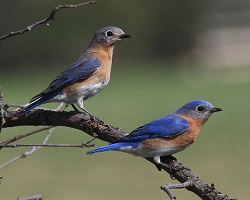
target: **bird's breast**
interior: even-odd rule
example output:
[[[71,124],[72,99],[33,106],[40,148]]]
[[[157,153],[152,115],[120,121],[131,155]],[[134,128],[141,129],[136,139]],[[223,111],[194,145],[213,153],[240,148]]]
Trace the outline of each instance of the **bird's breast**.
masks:
[[[86,79],[79,80],[79,81],[71,85],[70,85],[63,90],[63,94],[64,94],[60,99],[64,98],[64,102],[68,103],[72,103],[76,102],[80,99],[81,99],[85,100],[90,98],[103,89],[108,83],[110,79],[112,60],[112,51],[105,51],[102,49],[98,49],[98,48],[94,51],[90,53],[100,61],[101,65],[91,76]]]
[[[153,152],[159,152],[160,155],[163,156],[169,155],[183,150],[192,144],[197,138],[200,132],[200,127],[195,124],[191,122],[190,121],[190,126],[189,130],[186,131],[175,136],[169,137],[163,137],[148,139],[142,141],[141,149],[144,151]]]

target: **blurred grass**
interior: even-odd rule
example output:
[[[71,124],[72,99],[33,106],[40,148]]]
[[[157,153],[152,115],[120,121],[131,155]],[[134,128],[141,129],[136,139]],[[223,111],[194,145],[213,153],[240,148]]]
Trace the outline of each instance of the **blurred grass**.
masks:
[[[129,132],[138,126],[175,110],[187,102],[194,99],[204,99],[211,102],[215,106],[223,108],[223,112],[214,114],[205,125],[199,138],[193,145],[183,152],[175,155],[179,161],[188,167],[203,180],[208,183],[214,183],[218,190],[233,198],[242,199],[248,199],[250,175],[249,168],[250,161],[249,157],[250,149],[249,133],[250,125],[249,121],[250,83],[250,69],[245,68],[222,70],[195,69],[190,67],[177,67],[170,70],[156,65],[148,64],[143,68],[137,65],[115,69],[115,62],[110,83],[106,89],[85,103],[85,107],[92,113],[104,120],[107,124],[111,124]],[[18,161],[2,170],[0,174],[3,178],[0,188],[1,198],[6,200],[15,199],[20,196],[27,196],[39,193],[43,194],[44,199],[62,200],[73,199],[111,200],[140,199],[167,199],[166,194],[159,189],[160,185],[173,181],[165,173],[157,171],[155,167],[142,159],[118,152],[111,152],[90,156],[85,155],[86,149],[69,149],[43,148],[30,157]],[[31,76],[24,73],[6,75],[1,77],[1,85],[6,103],[25,103],[33,96],[47,87],[48,83],[62,70],[60,66],[53,66],[49,74],[45,75],[41,70],[34,70]],[[61,127],[56,129],[49,143],[81,143],[91,138],[77,130]],[[4,129],[1,134],[1,140],[34,129],[33,127],[20,127]],[[3,163],[28,148],[21,148],[17,149],[1,149],[0,160]],[[200,198],[185,190],[174,190],[178,199],[193,200]],[[19,142],[41,142],[45,132]],[[95,141],[96,146],[106,144],[101,141]],[[47,107],[56,107],[58,104],[48,104]]]

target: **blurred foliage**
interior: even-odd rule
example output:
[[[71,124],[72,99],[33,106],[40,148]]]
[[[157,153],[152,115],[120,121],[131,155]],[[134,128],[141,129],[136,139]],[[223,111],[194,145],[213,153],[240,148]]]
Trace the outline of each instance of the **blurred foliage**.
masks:
[[[121,27],[124,31],[133,36],[130,41],[126,41],[119,50],[119,57],[125,59],[128,57],[133,60],[148,60],[157,59],[164,60],[168,59],[173,60],[180,58],[184,54],[193,46],[195,38],[199,32],[198,28],[208,7],[206,1],[190,0],[192,1],[179,1],[161,0],[157,1],[147,0],[140,0],[136,1],[130,0],[125,1],[119,0],[97,0],[96,5],[85,6],[75,9],[65,9],[56,14],[54,21],[51,21],[49,27],[42,26],[22,36],[16,36],[1,42],[0,47],[0,56],[1,68],[7,70],[15,70],[25,65],[35,66],[39,63],[43,63],[45,68],[47,63],[72,63],[82,52],[92,38],[95,31],[104,26],[111,25]],[[59,4],[73,4],[78,2],[72,1],[52,1],[48,0],[40,1],[9,0],[11,1],[1,1],[0,12],[0,22],[1,26],[0,33],[1,35],[21,29],[48,16],[52,9]]]

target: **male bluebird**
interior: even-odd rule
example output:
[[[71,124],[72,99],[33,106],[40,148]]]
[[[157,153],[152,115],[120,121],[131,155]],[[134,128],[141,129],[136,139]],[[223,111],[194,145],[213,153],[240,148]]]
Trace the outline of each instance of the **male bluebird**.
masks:
[[[155,163],[162,164],[160,158],[161,157],[170,155],[179,152],[183,150],[189,146],[195,141],[198,136],[203,125],[208,119],[212,113],[217,112],[223,110],[221,108],[217,108],[212,105],[208,102],[203,100],[193,100],[182,107],[173,113],[162,117],[139,127],[126,136],[122,139],[118,141],[108,145],[97,148],[86,153],[91,154],[106,151],[112,150],[125,152],[136,156],[147,157],[153,157]]]
[[[30,110],[42,104],[50,102],[62,102],[67,104],[71,104],[76,111],[75,102],[83,111],[88,113],[83,106],[83,102],[93,96],[104,88],[108,84],[110,77],[112,61],[113,51],[115,45],[122,39],[132,37],[129,35],[125,34],[123,30],[117,27],[109,26],[101,29],[96,32],[91,42],[86,49],[82,56],[74,63],[51,82],[47,89],[37,95],[31,99],[29,104],[18,112],[16,116],[20,116],[24,114]]]

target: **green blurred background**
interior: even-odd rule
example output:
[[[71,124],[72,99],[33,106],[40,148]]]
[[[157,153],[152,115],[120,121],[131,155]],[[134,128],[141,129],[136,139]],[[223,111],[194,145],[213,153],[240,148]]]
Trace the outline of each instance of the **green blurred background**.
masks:
[[[85,107],[92,113],[106,122],[129,132],[138,126],[175,110],[188,101],[195,99],[205,99],[225,111],[213,115],[204,127],[198,140],[186,150],[176,155],[177,159],[189,168],[205,182],[214,183],[218,190],[227,194],[232,198],[248,199],[250,175],[249,168],[250,161],[249,157],[250,149],[249,133],[250,71],[249,65],[250,39],[249,17],[250,3],[246,1],[194,1],[166,1],[98,0],[97,4],[76,9],[61,10],[56,16],[56,20],[50,22],[50,27],[42,26],[21,36],[16,36],[0,42],[0,85],[7,103],[25,104],[33,96],[47,87],[51,80],[78,58],[93,36],[95,30],[108,25],[120,26],[126,33],[133,35],[131,39],[122,42],[115,50],[111,81],[104,91],[85,103]],[[62,200],[73,199],[111,200],[120,199],[167,199],[166,194],[160,190],[160,186],[169,182],[174,183],[165,172],[158,172],[154,166],[143,159],[117,152],[111,152],[89,156],[85,154],[88,149],[44,148],[29,157],[18,161],[0,171],[2,178],[0,189],[1,199],[11,200],[21,196],[26,196],[43,193],[44,199]],[[78,3],[74,1],[10,1],[1,2],[0,11],[0,35],[23,28],[32,23],[46,17],[54,6],[65,3]],[[80,143],[92,139],[82,132],[64,127],[58,127],[48,142],[53,143]],[[3,140],[34,129],[33,127],[4,128],[0,136]],[[28,148],[1,149],[0,165]],[[200,198],[185,190],[174,190],[177,199],[194,200]],[[21,143],[41,143],[46,133],[44,132],[19,142]],[[54,108],[59,104],[47,104],[47,108]],[[95,140],[96,147],[106,143]]]

